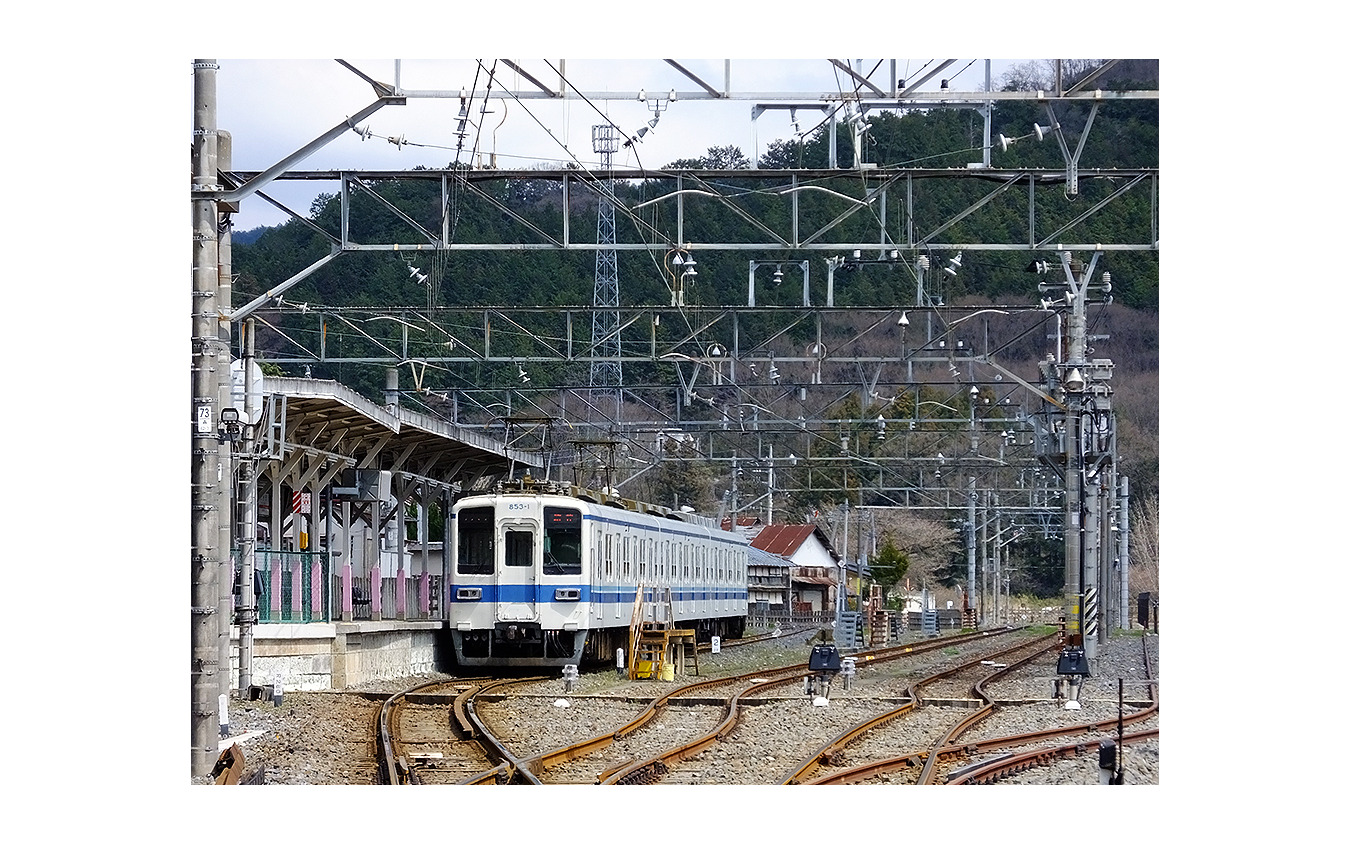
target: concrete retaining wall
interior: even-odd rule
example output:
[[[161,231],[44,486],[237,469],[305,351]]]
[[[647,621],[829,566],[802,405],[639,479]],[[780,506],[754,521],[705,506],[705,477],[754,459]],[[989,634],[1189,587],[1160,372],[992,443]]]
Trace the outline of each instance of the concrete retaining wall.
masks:
[[[254,626],[251,684],[257,686],[280,684],[283,690],[310,691],[340,689],[375,680],[394,679],[436,671],[450,659],[439,659],[438,649],[440,622],[358,622],[354,623],[270,624]],[[238,688],[238,629],[233,627],[231,647],[231,688]]]

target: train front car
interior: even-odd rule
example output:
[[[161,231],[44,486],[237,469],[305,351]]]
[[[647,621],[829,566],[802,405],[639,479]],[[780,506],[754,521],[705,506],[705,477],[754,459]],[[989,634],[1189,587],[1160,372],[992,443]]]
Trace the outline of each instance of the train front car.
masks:
[[[464,498],[452,508],[452,567],[449,590],[449,629],[460,666],[543,667],[615,661],[619,649],[630,650],[629,631],[636,617],[694,630],[700,642],[714,635],[739,638],[744,628],[747,598],[745,537],[720,530],[713,520],[625,500],[622,507],[600,503],[592,492],[527,481],[494,494]]]
[[[471,496],[456,503],[452,511],[454,564],[449,597],[449,625],[457,660],[463,666],[556,666],[578,663],[585,640],[589,589],[583,569],[581,502],[558,496],[519,494]]]

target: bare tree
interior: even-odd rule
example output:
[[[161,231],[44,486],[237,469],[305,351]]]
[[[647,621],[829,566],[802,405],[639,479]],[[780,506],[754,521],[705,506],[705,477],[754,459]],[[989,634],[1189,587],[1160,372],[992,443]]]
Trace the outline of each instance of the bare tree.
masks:
[[[878,529],[894,538],[895,546],[909,559],[910,564],[905,576],[912,584],[936,586],[935,573],[944,565],[959,544],[958,533],[943,521],[918,516],[903,510],[879,511],[877,521]]]
[[[1160,554],[1159,540],[1160,510],[1158,495],[1152,494],[1133,507],[1130,516],[1130,587],[1135,596],[1142,592],[1151,592],[1156,602],[1159,588]]]
[[[1042,59],[1013,64],[1000,78],[1005,90],[1031,91],[1038,90],[1055,90],[1056,60]],[[1066,88],[1104,63],[1102,59],[1060,59],[1061,85]]]

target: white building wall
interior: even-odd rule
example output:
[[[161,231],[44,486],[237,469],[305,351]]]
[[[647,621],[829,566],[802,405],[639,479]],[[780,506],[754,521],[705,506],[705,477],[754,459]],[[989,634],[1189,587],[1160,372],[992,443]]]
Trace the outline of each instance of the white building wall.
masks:
[[[836,562],[824,546],[813,536],[806,541],[792,557],[792,562],[797,565],[804,566],[821,566],[832,568],[836,566]]]

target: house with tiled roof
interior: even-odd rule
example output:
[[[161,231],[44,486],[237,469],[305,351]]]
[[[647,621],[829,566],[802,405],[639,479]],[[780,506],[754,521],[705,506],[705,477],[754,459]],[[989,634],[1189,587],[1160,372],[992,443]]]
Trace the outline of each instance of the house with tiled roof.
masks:
[[[804,614],[828,614],[833,612],[838,568],[841,558],[822,531],[815,525],[768,524],[763,526],[751,541],[751,547],[787,560],[791,566],[789,570],[792,614]]]

